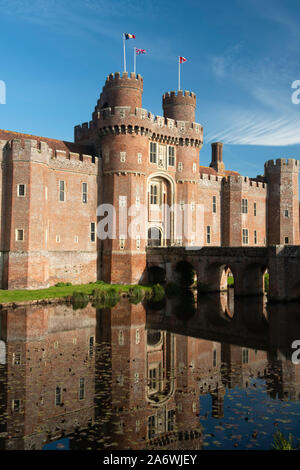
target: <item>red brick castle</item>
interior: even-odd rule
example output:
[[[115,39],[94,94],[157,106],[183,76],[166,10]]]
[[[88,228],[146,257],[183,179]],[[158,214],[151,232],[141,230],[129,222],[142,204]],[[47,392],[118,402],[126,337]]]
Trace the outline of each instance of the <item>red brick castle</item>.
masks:
[[[222,143],[212,143],[212,159],[210,167],[199,166],[199,152],[203,143],[203,127],[195,121],[196,95],[187,91],[170,92],[163,96],[163,116],[156,116],[142,108],[143,81],[141,75],[122,73],[109,74],[90,121],[75,127],[75,143],[0,130],[1,177],[0,192],[1,197],[0,276],[2,289],[46,287],[59,282],[83,283],[100,279],[110,282],[137,283],[146,279],[146,245],[227,246],[263,246],[277,244],[299,244],[299,204],[298,185],[299,161],[292,159],[279,159],[266,162],[264,175],[253,178],[244,177],[235,172],[226,170],[222,158]],[[106,213],[110,204],[115,211],[113,235],[104,240],[97,238],[97,224]],[[127,210],[145,206],[148,210],[140,224],[147,235],[127,235],[132,214]],[[183,224],[176,211],[167,210],[176,204],[183,209],[188,203],[190,210],[190,230],[178,236],[178,225]],[[196,216],[198,206],[202,208],[201,229],[197,225]]]

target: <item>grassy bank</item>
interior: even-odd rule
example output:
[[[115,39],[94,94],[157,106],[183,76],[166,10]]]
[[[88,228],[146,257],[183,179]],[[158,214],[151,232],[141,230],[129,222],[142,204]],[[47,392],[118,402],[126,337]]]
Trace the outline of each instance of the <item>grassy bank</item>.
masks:
[[[113,285],[107,284],[99,280],[98,282],[81,285],[69,285],[63,284],[45,289],[31,290],[0,290],[0,304],[3,303],[30,301],[49,299],[53,299],[64,298],[72,296],[74,292],[80,292],[90,296],[96,288],[102,287],[100,289],[115,289],[119,293],[126,293],[134,286],[126,285],[118,285],[120,284]],[[146,292],[151,290],[151,286],[137,286],[137,288],[141,288]]]

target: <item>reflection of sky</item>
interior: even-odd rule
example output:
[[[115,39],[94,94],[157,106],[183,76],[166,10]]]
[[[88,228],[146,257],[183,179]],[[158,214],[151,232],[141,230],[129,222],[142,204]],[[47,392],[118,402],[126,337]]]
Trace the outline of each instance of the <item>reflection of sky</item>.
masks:
[[[43,446],[43,450],[69,450],[70,448],[70,439],[68,438],[63,438],[56,441],[51,442]]]
[[[280,430],[287,439],[290,433],[293,435],[295,444],[300,444],[300,411],[299,402],[272,400],[265,391],[265,380],[256,379],[251,381],[247,389],[242,389],[237,387],[233,389],[226,389],[226,393],[224,399],[224,418],[220,419],[215,419],[211,417],[212,405],[212,400],[210,395],[200,396],[200,422],[203,427],[204,439],[204,449],[224,449],[228,450],[235,449],[239,450],[244,449],[257,449],[268,450],[272,447],[274,435],[276,430]],[[257,433],[256,438],[252,437]]]

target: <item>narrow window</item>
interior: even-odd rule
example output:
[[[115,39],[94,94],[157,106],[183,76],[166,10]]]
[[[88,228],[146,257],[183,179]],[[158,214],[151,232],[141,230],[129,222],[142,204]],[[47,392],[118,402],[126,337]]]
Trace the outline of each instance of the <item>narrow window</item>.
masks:
[[[87,183],[82,183],[82,201],[85,205],[87,202]]]
[[[213,206],[212,204],[213,213],[216,213],[217,211],[217,209],[216,196],[213,196]]]
[[[140,197],[138,196],[136,196],[136,207],[140,207]]]
[[[138,383],[139,381],[139,373],[137,372],[135,373],[134,374],[134,383]]]
[[[136,432],[139,432],[140,430],[140,420],[136,420],[136,423],[135,428]]]
[[[211,227],[209,226],[207,226],[206,235],[207,240],[207,244],[210,244],[211,242]]]
[[[197,169],[197,167],[196,163],[193,163],[193,173],[196,173]]]
[[[24,197],[26,194],[26,186],[23,184],[19,184],[18,187],[18,197]]]
[[[120,249],[124,249],[125,247],[125,237],[124,235],[120,235],[119,239],[119,243]]]
[[[24,241],[24,230],[22,229],[17,229],[16,232],[16,241]]]
[[[56,243],[60,243],[60,235],[56,235]]]
[[[124,345],[124,334],[123,330],[119,330],[118,339],[119,346],[120,345]]]
[[[216,367],[217,365],[217,352],[215,349],[213,352],[213,367]]]
[[[92,357],[94,354],[94,338],[92,335],[89,339],[89,357]]]
[[[153,163],[157,163],[157,143],[153,142],[150,142],[150,162]]]
[[[181,200],[179,204],[180,206],[180,210],[183,211],[184,211],[185,205],[185,201],[183,200]]]
[[[74,235],[74,242],[77,243],[78,243],[79,238],[78,238],[77,234],[75,237]]]
[[[65,182],[63,181],[59,181],[59,199],[62,203],[63,202],[65,201]]]
[[[151,184],[150,189],[150,204],[157,205],[158,203],[158,186],[155,184]]]
[[[168,165],[171,166],[175,166],[175,147],[169,146],[168,149]]]
[[[79,386],[79,399],[82,400],[84,399],[85,393],[85,379],[81,377],[80,379]]]
[[[91,225],[90,229],[91,228],[90,238],[91,236],[91,242],[95,242],[96,238],[96,226],[95,222],[92,222]]]
[[[20,412],[21,405],[21,401],[18,399],[14,399],[12,402],[12,408],[13,412]]]
[[[285,237],[285,244],[289,244],[289,237]]]
[[[142,154],[140,153],[138,153],[138,163],[141,164],[142,162]]]
[[[140,249],[140,236],[136,236],[136,248],[139,249]]]
[[[138,329],[136,329],[136,341],[135,339],[136,344],[140,344],[140,330]]]
[[[258,203],[254,202],[254,216],[258,215],[257,214],[257,204]]]
[[[257,242],[257,232],[258,231],[254,230],[254,243],[256,246]]]
[[[174,430],[175,412],[174,410],[170,410],[168,411],[167,420],[167,429],[168,431],[172,431]]]
[[[248,229],[243,229],[242,236],[243,240],[243,244],[248,244],[249,242]]]
[[[21,361],[21,355],[18,351],[17,353],[13,353],[13,365],[20,365]]]
[[[148,439],[152,439],[155,435],[156,419],[155,414],[154,416],[150,416],[148,419]]]
[[[289,216],[289,212],[290,211],[286,210],[284,212],[285,217],[288,218]]]
[[[120,195],[119,198],[119,207],[126,207],[127,203],[127,197],[123,195]]]
[[[61,387],[57,386],[56,385],[55,394],[55,405],[57,406],[61,405],[61,398],[62,400],[61,391]]]
[[[183,164],[184,163],[180,162],[178,164],[178,171],[181,172],[182,172],[183,168]]]
[[[243,364],[247,364],[249,361],[249,352],[248,348],[243,348],[242,351],[242,362]]]
[[[125,162],[126,160],[126,152],[120,152],[120,160],[121,162]]]
[[[242,199],[242,213],[247,214],[248,212],[248,200],[246,199]]]

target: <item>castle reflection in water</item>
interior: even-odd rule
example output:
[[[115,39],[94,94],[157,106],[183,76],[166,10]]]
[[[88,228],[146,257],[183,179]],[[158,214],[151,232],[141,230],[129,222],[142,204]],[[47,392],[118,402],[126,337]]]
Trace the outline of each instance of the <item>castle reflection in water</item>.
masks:
[[[195,301],[192,292],[189,297],[164,301],[160,304],[132,304],[124,298],[114,308],[97,310],[90,305],[81,310],[73,310],[71,306],[64,304],[52,306],[31,306],[1,311],[0,374],[0,449],[42,449],[66,437],[69,449],[202,449],[203,437],[199,405],[201,396],[210,394],[212,403],[210,415],[220,420],[224,414],[224,398],[226,391],[235,387],[247,388],[252,377],[260,377],[266,380],[266,392],[274,399],[300,401],[300,378],[299,367],[291,362],[291,343],[300,337],[299,303],[267,305],[263,297],[242,300],[229,298],[225,294],[206,296]]]

